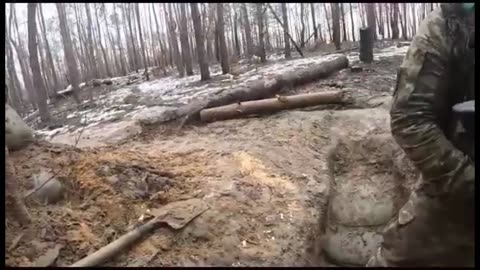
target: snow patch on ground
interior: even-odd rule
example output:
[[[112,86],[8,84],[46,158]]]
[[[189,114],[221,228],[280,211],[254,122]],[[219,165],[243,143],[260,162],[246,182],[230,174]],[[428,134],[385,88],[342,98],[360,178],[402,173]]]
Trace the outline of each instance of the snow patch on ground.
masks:
[[[49,140],[53,138],[55,136],[61,134],[70,133],[68,132],[74,128],[73,126],[66,125],[68,126],[63,126],[63,127],[51,130],[46,130],[48,129],[42,130],[36,130],[35,133],[38,136],[44,137],[45,139]]]
[[[248,71],[234,76],[230,74],[223,75],[218,65],[214,65],[210,68],[212,80],[208,82],[200,82],[200,75],[187,76],[180,78],[176,75],[152,80],[137,84],[124,87],[101,96],[95,101],[97,107],[68,114],[67,119],[79,117],[81,125],[87,129],[97,129],[100,124],[118,120],[147,122],[164,112],[175,108],[170,107],[188,103],[195,99],[201,98],[238,87],[243,86],[250,82],[262,79],[268,79],[274,76],[287,73],[317,65],[323,62],[330,61],[345,54],[351,63],[359,62],[357,50],[344,54],[331,54],[285,60],[283,54],[270,55],[268,65],[257,65]],[[374,50],[374,59],[378,60],[382,58],[405,55],[409,46],[392,46],[384,49]],[[148,108],[142,105],[125,104],[125,98],[130,95],[136,95],[142,100],[157,101],[161,105]],[[37,131],[38,134],[51,138],[72,132],[72,126],[66,126],[58,129]],[[129,76],[112,78],[114,82],[126,81]]]
[[[391,46],[383,49],[374,49],[374,61],[377,61],[383,59],[381,58],[386,58],[394,56],[404,56],[408,50],[409,46],[405,46],[399,47],[395,46]],[[357,50],[346,55],[350,63],[355,63],[359,61],[359,53]]]
[[[111,92],[105,95],[101,95],[97,101],[99,103],[103,105],[110,106],[114,104],[123,104],[124,98],[133,93],[132,88],[126,87]]]

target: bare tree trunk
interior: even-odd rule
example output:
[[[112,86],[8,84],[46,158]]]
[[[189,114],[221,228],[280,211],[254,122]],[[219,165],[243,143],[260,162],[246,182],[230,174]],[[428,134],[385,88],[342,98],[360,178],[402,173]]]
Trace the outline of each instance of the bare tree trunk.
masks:
[[[108,58],[106,53],[105,48],[102,43],[102,38],[100,25],[99,21],[98,10],[96,6],[96,4],[94,4],[95,11],[96,23],[98,31],[98,41],[102,52],[105,65],[106,72],[108,77],[112,77],[112,73],[111,73],[108,61]]]
[[[219,33],[218,26],[219,25],[215,24],[215,41],[214,43],[215,57],[218,63],[219,61],[220,63],[220,57],[219,40]],[[212,5],[216,5],[214,4],[212,3]]]
[[[98,38],[97,33],[98,29],[94,26],[93,25],[92,34],[93,42],[93,46],[95,53],[95,59],[99,72],[97,78],[102,78],[106,77],[106,71],[105,64],[103,61],[102,53],[99,45],[98,44]],[[96,13],[92,12],[92,24],[95,24],[94,19],[95,14]],[[74,36],[72,39],[72,43],[75,41]],[[90,4],[89,7],[90,9]]]
[[[274,16],[274,17],[280,25],[284,30],[284,32],[293,44],[298,52],[303,58],[304,56],[300,48],[288,32],[286,27],[285,27],[280,19],[273,9],[271,5],[268,2],[267,5]]]
[[[385,38],[384,20],[382,6],[383,6],[382,3],[379,3],[378,6],[378,12],[379,28],[379,32],[382,37]]]
[[[61,34],[65,57],[65,61],[67,65],[68,69],[69,76],[73,91],[73,96],[78,105],[80,103],[80,99],[78,95],[79,91],[80,91],[79,86],[80,78],[76,61],[74,54],[73,48],[67,21],[64,6],[64,4],[56,3],[57,10],[58,12],[60,31]]]
[[[201,76],[201,81],[210,80],[210,75],[208,66],[208,62],[205,53],[204,40],[201,21],[200,14],[198,8],[197,3],[190,3],[191,9],[192,19],[194,27],[196,41],[198,60]]]
[[[387,38],[390,38],[391,36],[391,31],[390,33],[391,27],[390,28],[391,16],[391,12],[389,8],[389,3],[384,3],[385,5],[385,12],[387,28]]]
[[[243,22],[244,28],[247,48],[247,52],[246,54],[247,58],[251,58],[253,55],[254,54],[253,41],[251,34],[251,30],[250,23],[248,16],[248,12],[247,10],[246,3],[242,3]]]
[[[169,31],[170,37],[170,43],[173,54],[173,56],[178,73],[179,71],[179,76],[182,77],[185,75],[183,63],[182,58],[179,51],[178,42],[175,29],[176,28],[176,24],[173,18],[172,10],[171,7],[171,3],[168,4],[169,10],[167,15],[167,12],[165,8],[165,10],[166,16],[164,17],[168,18],[167,26]],[[165,4],[164,2],[164,9],[167,4]]]
[[[330,41],[334,41],[333,36],[331,28],[329,21],[330,20],[328,15],[328,11],[326,5],[326,3],[323,3],[324,11],[326,19]]]
[[[350,13],[351,25],[352,35],[352,39],[355,43],[356,40],[355,35],[355,27],[354,23],[353,14],[352,3],[349,3]]]
[[[266,49],[266,51],[270,51],[272,50],[271,39],[270,41],[269,24],[268,17],[264,10],[264,25],[265,31],[264,29],[265,35],[265,39],[266,45],[265,43]]]
[[[420,13],[419,15],[420,17],[419,24],[421,20],[422,22],[423,20],[424,19],[426,14],[425,15],[426,6],[425,6],[426,4],[425,3],[421,3],[420,9]]]
[[[88,47],[90,58],[90,63],[93,74],[91,74],[90,78],[94,78],[98,76],[99,74],[99,70],[98,68],[94,50],[93,40],[93,36],[92,34],[93,28],[91,15],[89,5],[88,3],[85,3],[85,11],[86,9],[88,28],[87,26],[88,32]]]
[[[231,37],[226,37],[227,42],[230,41],[231,52],[232,56],[231,62],[236,62],[239,57],[239,53],[238,55],[236,49],[235,36],[235,32],[234,13],[232,6],[235,3],[231,3],[227,4],[227,9],[228,13],[227,15],[229,23],[230,31],[227,32],[229,32]]]
[[[131,12],[130,14],[132,23],[132,27],[133,37],[135,44],[138,49],[134,53],[136,57],[137,65],[137,71],[144,66],[142,54],[141,49],[141,45],[139,45],[139,41],[137,30],[138,32],[138,29],[136,25],[137,23],[135,9],[135,3],[130,3],[131,7],[129,11]]]
[[[104,22],[104,23],[108,38],[114,61],[115,65],[114,74],[123,73],[121,70],[122,70],[121,57],[122,56],[118,57],[118,53],[116,53],[116,51],[112,35],[108,28],[108,22],[106,14],[106,10],[105,3],[102,3],[102,11]],[[114,12],[113,16],[116,16],[115,5],[114,8]],[[118,44],[119,48],[122,44]]]
[[[222,74],[226,74],[230,72],[230,68],[229,63],[227,47],[225,37],[224,21],[224,17],[223,4],[221,3],[217,3],[217,28],[219,36],[219,45],[221,60]]]
[[[364,3],[357,3],[357,7],[359,16],[360,18],[361,24],[361,28],[364,28],[366,24],[365,21],[366,21],[365,18],[363,10],[364,12]]]
[[[312,1],[310,4],[312,20],[312,24],[314,33],[314,38],[316,42],[318,39],[318,32],[315,15],[314,3]]]
[[[15,28],[17,34],[18,44],[14,40],[12,31],[10,31],[10,41],[14,47],[17,55],[18,61],[20,65],[23,82],[28,94],[28,99],[34,108],[38,108],[35,99],[35,90],[33,86],[32,78],[29,71],[28,56],[25,50],[22,39],[18,35],[18,24],[13,3],[10,6],[11,13],[10,16],[10,20],[13,20]],[[12,21],[8,22],[11,26]]]
[[[146,55],[145,40],[144,42],[143,36],[140,19],[139,7],[139,3],[135,3],[135,9],[137,20],[138,29],[141,47],[142,48],[142,52],[144,67],[145,71],[144,72],[147,81],[149,80],[148,65],[148,63]]]
[[[392,39],[397,39],[399,38],[398,19],[398,15],[399,11],[398,7],[398,3],[391,3],[392,7],[392,13],[393,13],[391,21],[392,35]]]
[[[55,66],[53,62],[53,58],[51,52],[50,46],[46,34],[46,30],[45,23],[42,6],[43,5],[39,4],[39,8],[41,20],[41,25],[43,36],[43,38],[45,42],[45,46],[47,55],[47,59],[49,63],[51,73],[54,87],[53,86],[53,91],[56,93],[59,87],[58,82]]]
[[[300,47],[303,48],[304,48],[306,44],[305,43],[305,25],[304,20],[305,22],[304,4],[302,3],[300,3],[300,20],[301,24],[300,37]]]
[[[182,48],[183,62],[185,63],[185,67],[187,76],[189,76],[193,75],[192,61],[192,57],[190,53],[190,46],[188,38],[188,31],[186,13],[186,3],[180,3],[180,11],[181,15],[180,26],[180,37]]]
[[[121,33],[120,35],[119,17],[117,13],[115,8],[116,4],[115,3],[113,4],[114,8],[115,24],[116,28],[117,40],[119,51],[120,56],[119,58],[121,66],[121,72],[124,77],[127,73],[127,71],[124,52],[123,51]]]
[[[416,19],[417,19],[416,16],[417,16],[415,7],[415,3],[413,3],[411,4],[412,8],[411,7],[412,11],[412,38],[414,35],[415,37],[417,24]]]
[[[364,62],[369,63],[373,61],[373,36],[372,29],[369,27],[361,29],[360,30],[360,38],[359,42],[360,48],[360,52],[359,57],[360,61]]]
[[[404,34],[403,32],[404,28],[404,20],[403,15],[400,11],[399,14],[399,20],[400,28],[402,31],[402,37]]]
[[[344,8],[343,3],[340,3],[341,13],[342,24],[343,32],[343,41],[347,41],[348,40],[346,28],[346,24]]]
[[[214,27],[212,27],[212,22],[215,15],[211,5],[208,6],[208,15],[207,12],[207,4],[203,3],[202,5],[203,7],[202,11],[203,17],[203,24],[204,32],[206,40],[206,47],[207,59],[213,59],[214,57],[214,50],[211,42],[215,43],[215,36],[211,37],[216,33],[211,33],[216,31]],[[214,28],[214,30],[212,31],[211,28]]]
[[[159,30],[160,28],[157,16],[154,5],[152,4],[153,11],[154,15],[155,25],[156,23],[157,35],[158,41],[160,45],[160,48],[162,56],[162,64],[163,62],[162,68],[165,76],[167,73],[165,68],[167,64],[166,48],[165,48],[161,39]]]
[[[19,85],[16,85],[15,81],[16,80],[11,78],[12,73],[9,70],[6,76],[6,86],[5,84],[6,89],[10,89],[10,91],[6,92],[6,103],[10,104],[19,114],[19,115],[23,116],[24,114],[24,109],[22,99],[20,94],[19,93],[20,90]]]
[[[236,11],[234,11],[234,30],[235,46],[236,52],[238,57],[240,57],[241,53],[241,48],[239,39],[238,34],[238,16]]]
[[[10,96],[12,97],[11,99],[13,104],[12,104],[15,109],[19,111],[16,112],[22,113],[23,109],[21,105],[23,104],[22,99],[20,94],[18,93],[21,93],[21,87],[20,82],[18,78],[17,73],[14,62],[12,49],[7,38],[5,38],[6,47],[7,55],[7,70],[9,78],[11,93]]]
[[[337,50],[340,50],[341,48],[340,28],[340,24],[339,7],[339,3],[331,3],[332,21],[333,37],[333,41]]]
[[[137,52],[135,44],[135,36],[133,32],[133,29],[131,21],[131,17],[130,13],[131,9],[130,8],[127,10],[124,9],[126,16],[130,37],[132,50],[131,51],[131,63],[133,64],[132,68],[138,72],[139,67],[137,59]]]
[[[285,53],[285,57],[286,59],[290,59],[291,58],[291,54],[289,36],[288,32],[289,26],[288,16],[287,11],[286,4],[287,3],[283,2],[281,4],[283,18],[284,28],[284,33]]]
[[[403,11],[403,28],[402,33],[403,31],[403,39],[406,40],[408,39],[407,30],[407,12],[406,3],[402,3]]]
[[[37,39],[36,12],[36,3],[27,3],[28,23],[28,43],[30,59],[30,63],[34,82],[36,87],[35,96],[37,105],[39,110],[39,114],[41,121],[46,122],[50,119],[50,116],[47,105],[47,100],[46,91],[40,68],[38,56]]]
[[[44,84],[45,94],[47,98],[48,99],[55,94],[52,90],[53,86],[50,85],[50,77],[48,74],[49,69],[48,69],[47,65],[47,61],[45,60],[46,56],[44,56],[44,52],[45,52],[42,39],[40,32],[37,27],[37,35],[36,37],[38,49],[37,48],[39,58],[40,72]],[[36,11],[36,16],[38,21],[40,21],[39,15]]]
[[[152,13],[152,9],[153,3],[149,4],[145,4],[147,5],[145,9],[148,14],[148,23],[146,23],[146,28],[147,30],[146,37],[148,34],[150,43],[149,42],[151,56],[152,56],[150,60],[152,64],[150,65],[159,67],[161,65],[159,61],[157,46],[155,46],[155,43],[153,35],[153,28],[154,26],[152,17],[153,17]]]
[[[126,69],[127,75],[130,71],[135,69],[134,61],[134,55],[132,54],[131,43],[130,41],[129,43],[129,38],[130,34],[128,24],[128,17],[126,9],[126,4],[124,3],[119,3],[122,15],[123,27],[124,34],[125,38],[125,42],[126,48],[125,46],[126,53],[125,57],[126,56],[125,60],[126,64]],[[121,42],[121,37],[120,40]]]
[[[369,28],[372,28],[371,33],[373,36],[373,40],[377,40],[376,22],[375,19],[375,3],[366,3],[367,23]]]
[[[83,82],[89,79],[92,73],[91,71],[91,67],[89,59],[89,54],[86,45],[85,39],[82,31],[81,22],[78,9],[77,4],[73,4],[76,21],[76,26],[78,37],[80,50],[79,55],[80,53],[80,58],[78,59],[81,65]]]
[[[148,65],[146,66],[151,67],[156,66],[154,55],[155,55],[154,47],[152,45],[152,40],[151,31],[150,31],[152,24],[150,20],[149,22],[150,17],[149,15],[150,13],[148,7],[148,3],[144,3],[143,5],[143,9],[141,9],[143,13],[140,14],[140,20],[142,25],[142,29],[144,38],[146,56]]]
[[[258,26],[258,37],[259,41],[258,48],[258,52],[262,63],[266,62],[266,55],[264,41],[264,27],[263,22],[264,24],[263,15],[263,3],[256,3],[257,22]]]
[[[17,109],[19,113],[23,113],[22,103],[22,99],[20,94],[21,92],[21,85],[17,73],[13,56],[13,52],[10,41],[11,23],[7,26],[7,18],[5,15],[5,47],[7,59],[7,69],[9,77],[11,91],[9,91],[10,95],[13,98],[7,100],[12,100],[15,109]],[[13,9],[11,7],[10,17],[9,21],[11,22],[12,11]]]

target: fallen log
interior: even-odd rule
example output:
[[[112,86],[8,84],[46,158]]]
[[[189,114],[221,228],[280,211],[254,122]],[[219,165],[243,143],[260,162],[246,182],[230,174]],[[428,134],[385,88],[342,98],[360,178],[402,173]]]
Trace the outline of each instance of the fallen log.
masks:
[[[281,110],[299,108],[327,104],[337,104],[343,102],[343,91],[330,91],[326,92],[303,94],[291,96],[278,96],[275,98],[251,101],[212,108],[202,110],[200,113],[200,118],[202,122],[210,122],[235,118],[246,115],[268,113],[279,111]]]
[[[217,107],[239,102],[264,99],[273,97],[277,94],[285,93],[292,88],[321,79],[325,78],[340,70],[348,67],[348,60],[344,55],[318,64],[314,64],[310,67],[296,71],[292,71],[285,74],[276,76],[271,78],[261,79],[232,89],[226,90],[207,98],[196,100],[178,108],[165,111],[154,117],[154,119],[150,118],[147,125],[162,123],[183,119],[181,122],[181,126],[187,123],[200,120],[200,111],[207,108]],[[143,122],[143,120],[138,121]]]
[[[317,80],[325,78],[337,71],[348,67],[348,59],[344,56],[340,56],[340,57],[314,65],[311,67],[287,73],[267,79],[259,80],[247,85],[248,86],[239,87],[230,91],[223,92],[222,94],[208,101],[206,108],[216,107],[238,102],[263,99],[275,96],[277,94],[283,90],[290,90],[289,88],[299,86]]]

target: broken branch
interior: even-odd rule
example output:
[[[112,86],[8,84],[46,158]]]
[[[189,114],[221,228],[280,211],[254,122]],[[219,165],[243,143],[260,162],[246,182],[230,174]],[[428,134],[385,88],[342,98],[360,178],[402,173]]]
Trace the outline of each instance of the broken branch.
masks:
[[[275,18],[284,30],[287,35],[294,45],[296,49],[303,58],[304,56],[300,48],[295,41],[291,36],[288,31],[284,26],[282,22],[273,9],[269,3],[267,3],[268,6]]]

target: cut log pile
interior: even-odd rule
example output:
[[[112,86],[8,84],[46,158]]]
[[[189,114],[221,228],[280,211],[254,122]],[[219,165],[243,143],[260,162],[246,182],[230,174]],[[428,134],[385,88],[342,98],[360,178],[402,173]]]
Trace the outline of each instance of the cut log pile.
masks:
[[[325,78],[337,71],[348,67],[348,60],[344,55],[335,59],[301,70],[280,75],[273,78],[260,80],[256,81],[245,87],[240,87],[228,92],[221,96],[218,96],[209,101],[206,108],[216,107],[226,105],[233,103],[254,100],[269,98],[274,96],[279,93],[289,90],[294,87],[302,85],[317,80]]]
[[[165,112],[155,123],[169,122],[181,118],[185,118],[184,123],[194,120],[200,120],[200,111],[209,108],[218,107],[241,102],[271,98],[278,94],[286,92],[292,88],[321,79],[325,78],[334,73],[349,66],[348,59],[344,56],[340,56],[332,60],[323,62],[308,68],[291,72],[270,78],[259,80],[243,86],[227,91],[225,91],[209,99],[196,101],[174,110]]]

